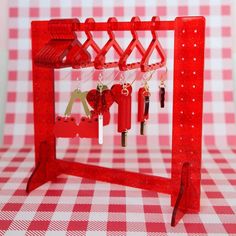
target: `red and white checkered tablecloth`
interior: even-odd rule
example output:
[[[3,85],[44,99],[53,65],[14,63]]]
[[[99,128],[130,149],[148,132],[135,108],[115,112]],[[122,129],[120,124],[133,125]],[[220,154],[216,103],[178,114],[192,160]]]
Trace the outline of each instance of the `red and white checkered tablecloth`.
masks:
[[[138,235],[142,236],[171,235],[236,235],[236,157],[236,149],[221,150],[214,148],[208,148],[203,151],[201,209],[200,214],[186,214],[175,228],[170,226],[172,210],[170,206],[170,197],[164,194],[90,180],[83,178],[61,175],[54,182],[45,184],[38,189],[27,195],[25,191],[27,180],[34,164],[34,151],[30,146],[19,149],[11,148],[0,149],[0,229],[0,235],[77,235],[89,235],[93,236],[112,235]],[[143,173],[166,176],[170,175],[171,150],[164,148],[160,149],[143,147],[138,147],[128,150],[125,160],[118,151],[119,147],[115,149],[108,147],[101,152],[100,147],[86,148],[72,147],[58,151],[59,156],[67,160],[73,160],[110,167],[123,168],[133,171],[139,171]]]
[[[72,0],[64,1],[31,1],[18,0],[9,2],[9,63],[6,113],[4,135],[4,148],[0,149],[0,235],[90,235],[94,236],[107,235],[155,236],[160,235],[216,235],[236,235],[236,202],[236,160],[236,133],[235,114],[233,98],[232,63],[231,1],[200,0],[191,2],[170,0],[156,1],[151,0],[145,1]],[[206,19],[206,32],[204,108],[202,179],[201,213],[185,216],[174,229],[170,225],[172,209],[167,195],[84,179],[61,175],[54,183],[47,183],[29,195],[25,193],[26,184],[34,165],[33,134],[33,116],[30,38],[30,21],[35,20],[78,17],[82,22],[88,17],[93,17],[98,21],[104,21],[111,16],[116,16],[120,21],[129,20],[137,14],[143,20],[150,20],[153,15],[158,15],[163,20],[173,20],[176,16],[187,15],[204,15]],[[143,137],[137,136],[139,126],[136,122],[137,101],[133,96],[133,125],[128,137],[128,146],[125,150],[125,157],[114,150],[119,149],[120,137],[116,132],[117,113],[113,106],[111,124],[104,129],[104,145],[97,147],[95,141],[75,139],[69,140],[58,140],[58,147],[65,148],[57,150],[58,157],[77,161],[164,176],[170,176],[172,103],[173,32],[158,32],[160,40],[167,53],[168,61],[167,101],[165,109],[159,109],[157,97],[158,80],[156,73],[150,83],[151,93],[150,119],[147,128],[147,135]],[[80,86],[84,89],[90,89],[95,83],[91,70],[78,71],[62,70],[56,72],[56,112],[61,115],[65,109],[71,91]],[[130,33],[120,33],[116,36],[121,44],[127,45],[130,39]],[[107,38],[106,33],[95,33],[94,35],[99,44],[104,44]],[[143,44],[148,46],[150,33],[140,33]],[[83,111],[77,103],[73,110],[74,114]],[[105,79],[109,84],[111,72],[104,72]],[[140,81],[134,84],[134,92],[140,87]],[[127,77],[131,80],[134,75],[130,72]],[[76,80],[78,75],[82,83]]]

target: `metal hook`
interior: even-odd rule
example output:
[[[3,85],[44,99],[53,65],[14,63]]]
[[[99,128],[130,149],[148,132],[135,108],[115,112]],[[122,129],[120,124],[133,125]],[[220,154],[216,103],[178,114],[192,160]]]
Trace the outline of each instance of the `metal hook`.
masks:
[[[126,83],[123,83],[122,86],[121,94],[127,96],[129,95],[129,91],[128,88],[130,85]]]
[[[146,82],[150,81],[153,75],[156,71],[157,70],[151,70],[153,71],[149,71],[143,75],[150,74],[146,77],[145,75],[144,77],[144,81],[148,81]]]
[[[102,72],[99,73],[99,78],[98,79],[100,83],[102,83],[103,77]]]
[[[167,66],[165,66],[165,71],[160,74],[160,79],[161,81],[165,81],[167,76],[168,70]]]
[[[152,70],[154,71],[149,71],[143,75],[143,85],[146,91],[149,91],[149,87],[148,83],[151,79],[156,70]],[[147,76],[145,76],[146,74],[150,74]]]
[[[124,73],[121,73],[120,78],[120,83],[123,84],[125,80],[125,78]]]

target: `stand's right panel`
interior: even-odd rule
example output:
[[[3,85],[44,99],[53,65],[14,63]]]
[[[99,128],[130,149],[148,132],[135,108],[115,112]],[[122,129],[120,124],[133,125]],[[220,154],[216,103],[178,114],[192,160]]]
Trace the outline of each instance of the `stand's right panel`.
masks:
[[[188,171],[187,182],[183,191],[183,195],[179,205],[179,209],[188,212],[198,212],[200,207],[200,191],[201,169],[201,158],[202,126],[203,94],[204,51],[205,27],[205,21],[204,17],[177,17],[175,21],[174,60],[174,73],[173,116],[172,149],[172,170],[171,177],[172,185],[171,206],[175,205],[177,197],[180,191],[182,165],[185,163],[189,163]]]

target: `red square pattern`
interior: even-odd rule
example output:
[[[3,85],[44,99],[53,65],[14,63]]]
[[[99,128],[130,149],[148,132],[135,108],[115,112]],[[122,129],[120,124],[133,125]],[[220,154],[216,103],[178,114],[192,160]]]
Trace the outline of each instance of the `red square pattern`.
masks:
[[[72,17],[76,17],[79,18],[81,16],[82,12],[82,8],[80,7],[73,7],[71,11],[72,11]]]
[[[146,228],[147,232],[159,232],[161,233],[166,232],[166,228],[164,223],[156,222],[158,223],[154,222],[147,222],[146,224]]]
[[[202,15],[206,16],[210,15],[210,6],[208,5],[204,5],[200,6],[200,15]]]
[[[112,212],[126,212],[126,205],[118,204],[110,204],[109,206],[109,210],[107,211]]]
[[[165,6],[158,6],[157,9],[157,15],[160,16],[166,16],[167,14],[167,7]]]
[[[231,7],[228,5],[222,5],[221,8],[221,14],[224,15],[230,15],[231,11]]]
[[[50,9],[51,15],[51,17],[60,17],[60,13],[61,11],[60,7],[53,7]]]
[[[197,233],[202,234],[206,234],[207,232],[203,224],[197,223],[185,223],[185,225],[187,233],[192,233],[196,234]]]
[[[103,14],[103,8],[101,7],[94,7],[93,10],[93,16],[96,17],[101,17]]]
[[[87,230],[88,222],[86,221],[70,221],[68,225],[68,226],[67,230],[70,231],[85,231]]]
[[[227,206],[215,206],[214,208],[217,214],[233,214],[234,216],[234,212],[231,207]]]
[[[126,222],[114,221],[108,221],[107,224],[107,231],[110,232],[110,231],[119,232],[119,231],[122,232],[126,231]]]
[[[18,7],[10,7],[9,10],[9,17],[16,18],[14,17],[18,17]]]
[[[29,10],[30,17],[39,17],[40,13],[40,9],[35,7],[31,8]]]
[[[118,7],[114,7],[114,15],[117,17],[123,16],[124,14],[124,7],[120,7],[122,6]]]

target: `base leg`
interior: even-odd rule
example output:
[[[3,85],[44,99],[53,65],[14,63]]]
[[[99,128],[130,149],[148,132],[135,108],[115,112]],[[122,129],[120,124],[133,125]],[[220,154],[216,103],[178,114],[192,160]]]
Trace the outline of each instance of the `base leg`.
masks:
[[[183,217],[187,212],[187,210],[185,209],[180,208],[180,204],[184,202],[182,201],[186,201],[187,197],[188,188],[189,176],[189,168],[190,164],[187,162],[185,162],[182,167],[181,175],[181,179],[180,188],[173,211],[172,215],[171,224],[172,227],[176,226],[177,224]]]
[[[48,159],[49,155],[49,144],[45,141],[44,141],[40,143],[39,154],[39,161],[36,166],[28,181],[26,189],[27,194],[45,183],[54,179],[57,177],[58,173],[59,172],[55,171],[56,167],[53,172],[51,167],[52,161]],[[50,169],[50,173],[49,171]]]

